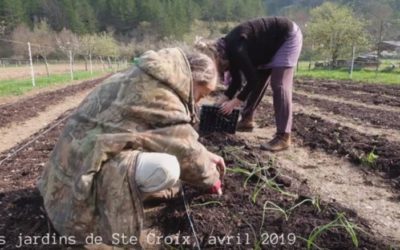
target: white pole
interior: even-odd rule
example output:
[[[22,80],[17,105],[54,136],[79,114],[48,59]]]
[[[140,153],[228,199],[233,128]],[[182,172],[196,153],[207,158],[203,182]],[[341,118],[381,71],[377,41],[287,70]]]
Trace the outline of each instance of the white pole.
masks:
[[[91,53],[89,53],[89,57],[90,67],[90,72],[92,76],[93,74],[93,70],[92,57]]]
[[[73,65],[72,58],[72,52],[73,51],[69,50],[70,63],[70,67],[71,81],[75,80],[74,79],[73,70],[73,66],[72,63]]]
[[[354,67],[355,55],[355,46],[353,46],[352,51],[352,58],[350,72],[350,79],[352,79],[353,71]]]
[[[35,77],[33,65],[32,58],[31,47],[30,42],[26,43],[28,44],[29,57],[30,63],[31,74],[32,80],[32,84],[35,88]]]

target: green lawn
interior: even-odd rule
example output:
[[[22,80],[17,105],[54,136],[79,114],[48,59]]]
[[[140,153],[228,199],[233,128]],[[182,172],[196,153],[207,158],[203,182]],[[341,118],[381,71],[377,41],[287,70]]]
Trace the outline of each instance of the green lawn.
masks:
[[[41,88],[47,87],[53,85],[57,85],[69,83],[71,82],[70,73],[60,74],[50,75],[50,77],[45,76],[37,77],[35,78],[36,86],[34,87],[32,86],[32,82],[30,78],[28,79],[4,80],[0,81],[0,96],[21,95],[31,90]],[[93,72],[93,75],[86,71],[78,71],[74,73],[74,80],[83,80],[98,77],[105,74],[104,72]]]
[[[366,69],[354,71],[351,79],[348,70],[336,70],[314,69],[308,70],[308,62],[300,62],[298,69],[296,73],[296,77],[302,77],[318,79],[346,80],[352,80],[356,82],[378,83],[381,84],[400,84],[400,72],[399,68],[389,73],[379,71],[377,75],[374,69]],[[385,67],[380,66],[380,70]],[[398,67],[398,64],[395,65]]]

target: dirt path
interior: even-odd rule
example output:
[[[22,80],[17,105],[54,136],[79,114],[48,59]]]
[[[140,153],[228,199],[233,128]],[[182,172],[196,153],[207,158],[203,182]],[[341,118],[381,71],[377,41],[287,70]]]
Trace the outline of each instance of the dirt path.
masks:
[[[275,154],[263,152],[266,156],[274,157],[282,169],[298,174],[311,188],[314,194],[319,194],[320,198],[327,202],[336,201],[344,206],[357,212],[359,216],[369,222],[371,226],[371,230],[387,239],[400,243],[400,205],[398,201],[399,197],[391,191],[391,187],[378,176],[370,175],[352,166],[347,160],[338,158],[319,151],[310,151],[295,144],[294,147],[288,151]],[[253,133],[238,133],[239,137],[249,142],[251,147],[258,149],[260,144],[273,136],[275,129],[273,126],[256,129]]]
[[[355,130],[360,133],[363,133],[367,135],[373,136],[377,136],[382,137],[389,141],[396,142],[400,142],[400,130],[392,129],[383,129],[374,127],[362,122],[363,121],[354,120],[322,110],[318,108],[309,106],[306,107],[298,105],[295,105],[294,112],[302,113],[310,115],[319,117],[326,121],[333,123],[337,123]]]
[[[30,118],[34,117],[38,115],[46,109],[55,105],[63,101],[70,96],[73,96],[80,93],[93,88],[98,84],[104,79],[109,75],[93,80],[84,81],[79,84],[75,84],[71,85],[52,91],[45,91],[33,96],[25,97],[14,102],[1,105],[0,108],[0,128],[7,127],[10,123],[24,121]]]
[[[357,101],[357,103],[366,103],[372,105],[379,105],[377,106],[384,105],[389,106],[400,107],[400,100],[396,97],[383,94],[372,93],[368,93],[360,91],[353,91],[340,88],[340,86],[335,86],[335,88],[329,88],[321,86],[316,85],[312,85],[296,84],[295,87],[296,90],[300,90],[305,92],[314,94],[327,95],[334,97],[344,98],[350,100]]]
[[[29,119],[23,122],[14,123],[4,128],[0,128],[0,138],[1,136],[0,153],[11,148],[19,142],[28,138],[33,134],[49,124],[55,120],[59,116],[69,109],[74,108],[83,100],[90,91],[91,90],[87,90],[83,92],[71,97],[69,97],[63,102],[49,107],[37,116]]]
[[[293,93],[293,101],[304,106],[317,107],[325,110],[329,112],[353,119],[357,119],[367,123],[368,124],[379,128],[392,129],[400,129],[400,125],[399,121],[400,117],[400,113],[398,112],[373,109],[368,108],[340,102],[334,101],[325,100],[320,98],[311,98],[301,94]]]
[[[330,102],[336,102],[353,106],[357,107],[361,107],[377,111],[387,111],[397,113],[400,117],[400,107],[396,107],[385,105],[374,105],[363,103],[364,102],[350,100],[339,97],[333,97],[329,96],[329,91],[324,94],[315,94],[304,91],[298,90],[297,89],[294,93],[298,94],[301,96],[313,99],[326,100]]]
[[[392,184],[379,173],[374,173],[363,167],[351,163],[346,156],[340,158],[342,154],[337,154],[334,147],[330,148],[329,153],[325,151],[307,147],[307,143],[311,143],[316,138],[323,140],[332,140],[324,134],[318,134],[318,131],[313,130],[309,133],[316,133],[314,138],[310,138],[305,145],[302,141],[302,137],[297,138],[294,147],[288,151],[273,154],[259,150],[259,145],[271,138],[275,132],[275,128],[272,114],[271,98],[269,93],[264,98],[264,103],[269,107],[262,107],[258,112],[257,123],[262,126],[251,133],[236,133],[240,139],[247,142],[246,146],[256,155],[272,158],[279,165],[279,169],[290,176],[299,176],[293,183],[300,191],[302,183],[308,185],[314,194],[319,196],[326,202],[335,201],[347,208],[357,212],[358,216],[367,221],[371,229],[378,238],[385,239],[400,245],[400,197]],[[398,130],[381,129],[367,126],[350,117],[339,116],[311,105],[303,106],[296,102],[295,109],[295,122],[297,127],[307,131],[312,128],[309,123],[302,123],[314,114],[324,122],[319,126],[324,127],[325,124],[336,124],[336,127],[343,127],[344,132],[350,129],[349,134],[354,134],[354,141],[356,148],[362,145],[373,145],[377,139],[382,140],[389,140],[398,144],[400,140],[400,134]],[[300,119],[305,112],[305,119]],[[347,103],[338,103],[343,106]],[[392,169],[397,169],[394,164]],[[346,133],[345,137],[349,138]],[[309,98],[306,94],[305,98]]]
[[[400,97],[400,85],[378,84],[371,84],[359,83],[350,81],[338,80],[325,80],[303,79],[298,79],[296,82],[297,85],[306,85],[310,86],[323,87],[328,89],[329,92],[332,89],[341,89],[349,91],[356,91],[366,93],[383,95],[393,97]]]
[[[386,139],[384,135],[376,134],[369,134],[362,130],[362,127],[359,128],[361,131],[348,127],[344,124],[330,119],[325,120],[325,117],[320,115],[319,113],[313,114],[313,112],[299,112],[301,110],[308,110],[310,106],[305,107],[296,102],[295,108],[299,113],[294,113],[293,131],[296,137],[302,140],[302,145],[313,149],[323,149],[329,154],[337,155],[345,157],[355,164],[362,165],[366,171],[382,171],[388,179],[386,180],[395,186],[400,187],[400,141]],[[257,120],[261,127],[270,126],[275,127],[270,98],[266,98],[260,105],[258,113],[263,114],[261,119]],[[372,151],[378,158],[367,162],[368,156]]]
[[[22,95],[10,96],[1,96],[0,99],[0,107],[4,105],[12,104],[17,102],[37,95],[42,93],[54,91],[65,88],[65,87],[69,86],[78,85],[84,82],[86,82],[89,80],[80,80],[76,81],[65,83],[60,84],[52,85],[46,87],[34,89],[27,92]],[[90,79],[93,80],[95,79]]]
[[[358,132],[371,136],[378,136],[384,138],[389,141],[396,142],[400,142],[400,130],[395,129],[391,129],[377,128],[376,126],[372,126],[358,119],[354,119],[330,112],[320,108],[316,106],[304,106],[300,104],[296,103],[293,105],[294,112],[302,113],[314,116],[319,117],[324,120],[336,124],[340,124],[346,127],[353,129]],[[264,97],[264,101],[269,103],[270,106],[272,103],[272,98],[270,95]],[[266,125],[271,124],[272,120],[267,122],[264,122]],[[273,112],[272,106],[269,112]]]
[[[256,178],[251,178],[248,182],[246,188],[242,185],[245,180],[244,175],[228,173],[225,179],[225,194],[221,198],[196,192],[186,186],[185,191],[192,213],[191,212],[203,249],[214,249],[219,246],[225,249],[243,249],[241,245],[233,246],[208,242],[209,235],[219,237],[230,236],[249,237],[249,243],[244,244],[245,249],[252,248],[258,244],[260,239],[266,239],[265,233],[283,235],[286,241],[282,244],[273,243],[274,249],[305,249],[306,242],[299,237],[307,237],[315,227],[326,224],[334,220],[338,213],[345,212],[347,218],[365,230],[359,231],[357,235],[362,249],[380,250],[382,246],[388,248],[389,243],[386,238],[376,237],[372,235],[367,223],[354,212],[342,207],[339,203],[320,201],[318,207],[304,200],[314,197],[309,191],[308,184],[299,187],[294,185],[290,189],[282,188],[286,191],[291,193],[295,196],[285,196],[271,188],[263,188],[254,203],[250,199],[259,187],[259,183]],[[35,187],[36,180],[42,170],[63,126],[62,122],[61,124],[20,152],[11,160],[7,160],[2,166],[2,175],[0,179],[0,216],[4,219],[0,220],[0,235],[6,235],[8,240],[5,249],[15,249],[18,234],[29,235],[43,235],[49,231],[45,218],[41,199]],[[161,207],[153,218],[153,224],[147,224],[160,229],[164,236],[177,235],[190,236],[190,243],[195,243],[192,234],[182,201],[182,196],[176,199],[167,202],[165,206]],[[227,164],[231,168],[238,166],[238,162],[233,161],[233,155],[252,158],[259,153],[256,149],[249,148],[240,150],[243,145],[249,145],[248,138],[244,141],[237,137],[227,137],[220,135],[201,141],[212,150],[216,150],[230,146],[239,147],[237,152],[226,155]],[[315,243],[323,248],[338,249],[352,249],[353,245],[345,230],[330,230]],[[264,219],[262,206],[268,201],[277,204],[285,209],[290,209],[294,204],[303,203],[290,213],[290,217],[286,219],[279,213],[267,210]],[[39,245],[34,249],[54,249],[55,246],[47,246]],[[290,233],[297,237],[292,244],[288,243]],[[54,123],[63,120],[63,116],[58,118]],[[206,205],[210,200],[218,203]],[[166,249],[162,245],[159,249]],[[303,196],[296,195],[297,192]],[[264,244],[263,249],[268,246]]]
[[[312,119],[310,113],[296,113],[295,133],[302,134],[290,150],[274,154],[259,150],[259,145],[272,137],[275,130],[272,120],[270,103],[267,114],[266,106],[256,120],[262,126],[251,133],[239,133],[233,137],[215,136],[201,140],[209,149],[218,153],[230,146],[239,148],[238,152],[225,156],[228,167],[243,166],[232,158],[235,153],[253,163],[258,159],[271,163],[277,170],[290,177],[292,185],[284,190],[296,194],[296,197],[287,197],[269,188],[263,188],[256,202],[250,201],[258,187],[258,179],[249,180],[247,188],[243,187],[244,177],[239,174],[228,173],[225,180],[225,195],[221,197],[199,195],[191,190],[187,190],[188,198],[199,235],[206,238],[210,235],[235,235],[239,233],[251,235],[253,245],[258,236],[254,236],[254,229],[286,234],[293,232],[302,237],[307,237],[315,227],[326,224],[333,220],[338,212],[346,212],[346,216],[353,222],[362,227],[368,233],[358,232],[362,249],[387,249],[389,244],[400,244],[400,197],[397,191],[377,172],[365,169],[348,161],[348,151],[337,153],[337,147],[343,147],[344,141],[323,152],[321,144],[315,144],[319,149],[312,149],[308,143],[324,142],[333,132],[332,127],[346,127],[345,120],[354,125],[350,118],[335,116],[329,120],[330,114],[317,109],[313,110],[321,119]],[[0,221],[0,235],[6,235],[13,240],[19,233],[28,234],[45,234],[48,230],[39,194],[35,187],[35,183],[62,129],[63,123],[19,153],[15,157],[4,162],[0,178],[0,216],[5,219]],[[25,121],[26,125],[14,125],[5,138],[10,141],[9,146],[14,145],[13,137],[26,132],[25,138],[52,121],[65,110],[76,106],[87,93],[83,92],[63,102],[52,106],[38,116]],[[173,235],[179,232],[185,235],[192,235],[180,196],[178,200],[169,202],[154,218],[154,225],[159,226],[164,235]],[[390,146],[379,132],[388,131],[384,129],[373,131],[379,139],[371,137],[359,127],[359,131],[352,128],[345,128],[344,137],[354,139],[354,144],[346,144],[345,151],[349,145],[356,148],[363,145],[370,147],[379,142],[377,150],[386,149],[385,142]],[[290,219],[286,220],[276,211],[266,213],[266,223],[261,223],[264,217],[262,208],[266,201],[271,201],[287,210],[306,197],[320,197],[322,212],[318,212],[311,203],[305,203],[290,214]],[[352,243],[344,230],[332,230],[316,243],[331,249],[352,249]],[[318,121],[321,126],[327,126],[326,130],[321,131],[315,130],[314,121]],[[396,156],[396,152],[388,151],[389,155],[382,155],[382,161]],[[15,147],[7,152],[0,149],[0,160],[16,149]],[[297,112],[303,112],[308,106],[297,105]],[[300,248],[304,248],[306,243],[299,241],[295,245]],[[10,241],[5,249],[11,249],[15,241]],[[281,246],[276,249],[294,249],[290,246]],[[211,200],[217,203],[209,205],[203,205]],[[333,123],[340,118],[340,126]],[[328,140],[325,146],[332,146]],[[312,139],[310,134],[316,135]],[[386,166],[396,164],[392,162]]]

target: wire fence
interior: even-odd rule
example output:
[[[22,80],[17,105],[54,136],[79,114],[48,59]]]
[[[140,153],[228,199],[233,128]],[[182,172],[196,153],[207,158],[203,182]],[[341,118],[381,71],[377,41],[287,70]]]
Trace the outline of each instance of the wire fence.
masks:
[[[129,58],[113,57],[109,56],[79,53],[71,49],[62,51],[55,47],[50,47],[46,45],[40,45],[28,42],[29,43],[6,39],[0,39],[5,48],[13,49],[12,58],[0,58],[0,85],[15,84],[25,84],[28,79],[32,87],[36,86],[38,82],[44,81],[48,84],[57,83],[62,78],[64,82],[68,79],[69,81],[79,80],[83,78],[88,78],[111,72],[116,72],[129,66]],[[44,49],[51,49],[52,53],[42,53],[39,49]]]

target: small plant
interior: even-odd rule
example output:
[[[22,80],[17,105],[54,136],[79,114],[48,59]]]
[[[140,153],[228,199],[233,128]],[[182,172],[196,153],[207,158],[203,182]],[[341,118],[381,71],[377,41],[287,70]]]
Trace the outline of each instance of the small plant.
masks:
[[[264,224],[265,218],[265,214],[267,210],[277,211],[281,213],[285,218],[286,221],[288,221],[291,213],[294,209],[306,203],[307,202],[309,202],[317,208],[319,212],[321,211],[319,205],[319,199],[317,198],[313,198],[315,199],[305,199],[286,210],[278,205],[274,203],[271,201],[266,201],[264,204],[263,209],[262,220],[260,228],[261,231]]]
[[[215,201],[211,200],[213,201],[209,201],[202,203],[194,204],[190,206],[193,207],[198,207],[212,205],[217,205],[221,206],[223,205],[222,203],[218,201]]]
[[[251,172],[246,169],[238,167],[232,168],[228,168],[228,167],[226,168],[227,172],[230,172],[236,174],[241,174],[247,177],[252,174],[251,173]]]
[[[371,152],[366,155],[362,156],[360,160],[362,165],[371,167],[375,166],[376,162],[379,157],[376,153],[375,155],[375,147]]]
[[[321,250],[324,249],[320,247],[314,243],[311,243],[312,247],[316,248],[317,250]],[[302,237],[297,235],[296,238],[305,241],[303,242],[308,242],[308,240]]]
[[[321,212],[320,203],[320,201],[318,197],[313,198],[305,199],[300,202],[296,204],[292,207],[289,209],[288,210],[289,213],[291,211],[298,207],[307,202],[309,202],[319,211],[317,212]]]
[[[260,179],[258,179],[258,181],[255,187],[255,188],[252,193],[251,198],[252,202],[255,203],[256,203],[259,192],[267,185],[266,182],[264,182],[260,183]]]
[[[354,224],[348,221],[344,214],[345,213],[338,213],[336,219],[325,225],[317,227],[311,232],[307,240],[307,249],[311,249],[311,248],[316,245],[314,243],[319,236],[326,231],[327,231],[334,228],[344,228],[351,237],[353,243],[355,247],[358,247],[359,243],[355,230],[359,228]]]
[[[268,210],[277,211],[281,213],[285,218],[286,222],[287,220],[288,222],[289,216],[286,210],[282,208],[278,205],[273,202],[269,201],[266,201],[264,204],[263,209],[262,222],[260,227],[260,231],[261,230],[264,224],[265,218],[265,212]]]

